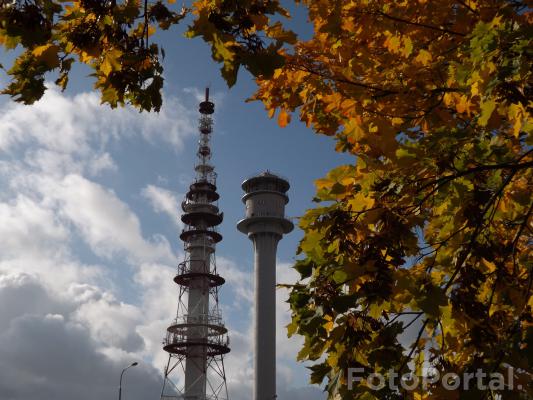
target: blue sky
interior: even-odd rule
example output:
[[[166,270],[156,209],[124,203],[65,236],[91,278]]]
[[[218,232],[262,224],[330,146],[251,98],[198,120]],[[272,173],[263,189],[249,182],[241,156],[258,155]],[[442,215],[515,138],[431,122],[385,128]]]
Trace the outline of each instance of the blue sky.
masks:
[[[165,104],[160,114],[139,113],[129,108],[114,110],[100,105],[84,67],[77,67],[65,94],[53,88],[34,106],[17,105],[5,97],[0,98],[0,313],[0,363],[0,398],[16,400],[39,395],[43,399],[113,398],[121,368],[136,359],[142,364],[131,370],[127,400],[159,398],[160,377],[165,358],[160,342],[177,306],[177,289],[171,278],[176,265],[182,258],[178,206],[194,174],[197,133],[197,104],[206,85],[210,86],[216,105],[215,125],[212,143],[213,159],[219,178],[220,207],[226,216],[220,230],[225,238],[217,248],[219,270],[228,280],[221,290],[221,299],[233,349],[226,361],[231,399],[250,399],[251,369],[252,245],[234,226],[243,214],[241,183],[247,176],[268,169],[286,176],[291,184],[287,216],[296,217],[313,205],[314,181],[336,165],[352,162],[351,158],[335,153],[333,139],[317,135],[296,120],[283,130],[266,115],[261,104],[244,102],[255,91],[251,76],[241,70],[237,84],[230,91],[220,78],[219,67],[211,61],[209,48],[200,40],[185,40],[175,31],[161,36],[165,52]],[[280,399],[325,399],[319,389],[308,389],[306,367],[293,361],[300,341],[287,341],[282,326],[289,321],[284,292],[278,292],[278,391]],[[290,268],[302,231],[296,230],[281,241],[278,254],[278,282],[293,282],[296,275]],[[308,33],[304,14],[296,13],[295,29]],[[0,53],[0,63],[6,65],[12,56]],[[8,78],[0,74],[0,82],[3,86]]]

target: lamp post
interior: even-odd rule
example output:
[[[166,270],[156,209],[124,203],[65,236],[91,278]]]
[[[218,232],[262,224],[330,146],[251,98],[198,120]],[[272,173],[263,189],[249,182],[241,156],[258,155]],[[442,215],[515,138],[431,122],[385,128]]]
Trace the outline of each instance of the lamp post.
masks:
[[[121,400],[122,392],[122,382],[123,376],[126,370],[127,370],[132,367],[137,366],[138,364],[137,362],[133,362],[132,364],[122,370],[120,377],[119,390],[119,400]]]

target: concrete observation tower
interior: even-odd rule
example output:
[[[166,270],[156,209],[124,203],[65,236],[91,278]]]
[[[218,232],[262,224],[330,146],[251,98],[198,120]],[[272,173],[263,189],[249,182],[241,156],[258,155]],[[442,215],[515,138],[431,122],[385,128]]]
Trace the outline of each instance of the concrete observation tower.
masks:
[[[180,236],[184,243],[185,259],[179,266],[174,281],[179,287],[179,294],[176,318],[168,328],[164,342],[164,350],[170,354],[165,369],[161,399],[197,400],[224,400],[228,398],[223,356],[230,351],[227,330],[223,322],[218,302],[218,288],[226,282],[216,271],[215,246],[223,239],[216,227],[223,221],[223,214],[219,210],[217,202],[219,198],[217,191],[215,167],[210,163],[211,153],[209,142],[212,131],[212,120],[211,116],[214,112],[214,104],[209,101],[209,89],[206,89],[205,101],[200,103],[199,108],[201,115],[199,122],[200,135],[198,153],[198,162],[195,167],[196,177],[182,203],[183,214],[181,220],[186,225]]]
[[[278,242],[283,235],[293,230],[293,223],[285,217],[285,206],[289,200],[286,194],[290,186],[286,180],[267,171],[244,181],[242,187],[245,193],[242,199],[246,206],[245,218],[238,223],[237,228],[251,239],[254,248],[255,292],[254,385],[253,400],[274,400],[276,396],[276,304],[275,298],[276,284],[276,254]]]

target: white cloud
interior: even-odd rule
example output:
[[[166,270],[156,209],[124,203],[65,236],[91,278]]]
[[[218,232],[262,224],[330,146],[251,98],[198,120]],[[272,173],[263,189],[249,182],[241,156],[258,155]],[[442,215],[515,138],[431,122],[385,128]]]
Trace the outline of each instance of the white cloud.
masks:
[[[19,274],[0,274],[0,304],[16,305],[18,315],[5,315],[12,311],[7,307],[0,307],[0,319],[4,322],[0,327],[0,394],[3,399],[18,400],[37,397],[51,399],[75,399],[84,400],[108,397],[115,392],[121,369],[136,358],[136,354],[124,352],[122,357],[111,359],[100,350],[102,343],[94,338],[89,320],[79,321],[72,317],[71,311],[76,307],[76,303],[66,298],[61,299],[38,281],[35,277]],[[158,391],[161,383],[158,371],[149,365],[143,363],[138,367],[141,371],[131,371],[128,395],[129,400],[150,398]],[[102,306],[101,311],[106,311],[107,306]],[[121,326],[121,321],[117,321],[117,326]]]
[[[162,141],[173,145],[178,149],[182,148],[184,137],[194,134],[195,130],[193,124],[195,113],[187,108],[176,97],[166,97],[161,113],[142,113],[131,107],[125,107],[113,110],[109,107],[100,104],[99,94],[92,92],[84,92],[71,97],[63,95],[54,85],[50,85],[42,99],[29,108],[18,103],[10,102],[3,105],[3,112],[0,118],[0,149],[6,150],[33,139],[40,147],[64,153],[92,153],[95,148],[94,144],[104,145],[110,140],[139,133],[146,139],[152,141]]]
[[[18,255],[22,253],[27,255],[36,254],[53,254],[58,250],[54,245],[68,240],[68,231],[61,223],[53,211],[44,207],[35,200],[21,194],[9,201],[10,202],[0,203],[0,236],[2,239],[2,258]]]
[[[137,328],[138,332],[143,336],[145,343],[145,354],[152,358],[153,365],[161,368],[167,361],[168,354],[163,351],[162,346],[162,341],[175,313],[178,302],[178,287],[173,281],[176,272],[175,268],[162,264],[146,263],[139,266],[134,278],[134,282],[138,285],[140,294],[143,313],[146,317],[142,325]]]
[[[155,305],[136,298],[134,294],[124,301],[124,294],[133,283],[124,278],[126,272],[114,271],[116,266],[126,264],[132,274],[145,263],[175,264],[176,258],[168,241],[159,234],[145,235],[139,217],[112,189],[91,179],[106,171],[119,171],[111,150],[116,148],[116,142],[135,135],[150,142],[164,142],[180,149],[183,139],[194,132],[189,117],[177,99],[167,99],[167,107],[172,107],[171,113],[141,114],[129,108],[114,111],[99,106],[97,94],[85,93],[69,98],[52,88],[41,101],[30,107],[10,103],[0,104],[0,156],[0,175],[2,179],[0,195],[0,234],[2,241],[0,256],[0,351],[0,398],[14,400],[29,398],[82,399],[110,397],[115,391],[121,368],[133,359],[148,362],[141,364],[143,373],[131,371],[130,399],[156,397],[161,387],[160,370],[151,365],[157,344],[149,335],[151,327],[158,322],[146,312],[155,310]],[[164,310],[171,316],[172,306]]]
[[[46,288],[40,284],[38,279],[32,275],[24,273],[0,273],[0,317],[3,327],[8,326],[12,320],[26,314],[47,314],[52,308],[58,312],[60,310],[65,313],[70,311],[71,307],[66,305]]]
[[[180,220],[181,210],[178,199],[184,196],[158,186],[150,184],[143,188],[142,195],[147,199],[148,199],[154,211],[159,213],[163,213],[170,217],[170,220],[180,229],[183,225]]]
[[[167,97],[160,113],[142,113],[131,107],[124,107],[113,110],[107,106],[100,105],[99,95],[94,92],[84,92],[71,97],[62,94],[54,84],[49,87],[42,99],[30,107],[18,103],[8,102],[0,105],[0,151],[13,153],[22,151],[26,163],[33,168],[53,175],[86,172],[91,175],[97,175],[107,170],[116,171],[117,167],[109,152],[105,150],[111,142],[116,142],[123,138],[139,137],[151,143],[167,143],[177,150],[181,150],[185,139],[195,134],[195,112],[184,106],[182,102],[175,97]]]
[[[253,289],[253,275],[252,271],[246,271],[238,267],[236,263],[226,257],[217,256],[217,271],[226,279],[227,285],[222,287],[222,290],[228,290],[232,292],[233,301],[231,305],[232,307],[232,311],[240,310],[241,311],[250,311],[253,303],[254,294]]]
[[[140,366],[128,372],[128,400],[157,398],[161,385],[161,371],[167,356],[161,347],[161,341],[176,309],[178,290],[172,279],[179,257],[175,255],[168,240],[157,233],[148,234],[139,213],[128,200],[135,197],[140,187],[155,211],[168,214],[175,222],[179,216],[179,195],[144,181],[127,196],[113,186],[113,180],[99,179],[109,172],[120,178],[124,173],[116,153],[121,143],[132,139],[167,145],[179,150],[186,138],[195,132],[196,111],[186,109],[177,98],[167,98],[161,114],[140,113],[128,107],[115,110],[100,106],[98,95],[91,92],[68,97],[51,87],[41,101],[30,107],[9,103],[0,104],[0,155],[5,157],[0,163],[0,236],[2,240],[0,256],[0,357],[0,399],[16,400],[36,397],[61,400],[72,399],[112,398],[121,369],[133,360],[143,361]],[[230,300],[224,306],[224,312],[233,313],[229,326],[232,352],[226,359],[230,395],[233,400],[249,400],[252,372],[252,275],[236,266],[231,260],[219,258],[218,268],[228,282],[222,289]],[[278,296],[279,400],[297,399],[298,393],[285,388],[293,377],[291,361],[298,347],[286,343],[283,325],[287,323],[285,295],[280,292]],[[306,400],[322,398],[306,393]]]
[[[109,296],[110,298],[103,297],[96,301],[91,301],[85,302],[79,306],[73,316],[73,320],[83,323],[88,326],[91,333],[91,337],[101,344],[105,347],[118,348],[128,352],[141,352],[144,348],[144,343],[143,339],[136,330],[137,326],[143,323],[143,315],[141,309],[135,306],[116,301],[114,298]]]
[[[276,313],[277,317],[276,336],[276,346],[279,356],[286,361],[295,360],[298,352],[304,343],[302,337],[294,336],[288,339],[286,326],[291,322],[290,305],[286,302],[289,296],[289,290],[284,288],[278,288],[276,296]],[[293,284],[297,282],[298,278],[298,274],[291,266],[291,264],[278,262],[277,269],[277,280],[278,284]]]
[[[192,87],[182,89],[184,92],[193,96],[197,102],[201,102],[205,100],[205,88],[201,88],[203,89]],[[226,94],[227,93],[221,92],[213,92],[211,89],[209,95],[209,101],[214,102],[218,110],[223,104]]]
[[[120,200],[114,192],[81,176],[72,174],[67,176],[60,182],[49,180],[43,180],[39,189],[47,201],[56,202],[59,214],[74,224],[81,234],[83,238],[97,255],[108,258],[124,255],[133,258],[132,262],[139,262],[161,260],[174,263],[175,259],[167,239],[161,236],[156,236],[150,241],[145,240],[142,234],[140,222],[138,218],[125,203]]]

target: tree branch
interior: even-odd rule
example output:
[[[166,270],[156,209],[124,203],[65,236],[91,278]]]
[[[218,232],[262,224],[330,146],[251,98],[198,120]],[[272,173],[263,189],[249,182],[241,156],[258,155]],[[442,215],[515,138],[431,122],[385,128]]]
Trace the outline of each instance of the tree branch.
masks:
[[[447,33],[453,35],[464,37],[466,36],[466,34],[431,25],[410,21],[384,13],[384,12],[379,11],[374,14],[376,14],[392,20],[410,25],[426,28],[432,30],[439,31],[443,33]]]
[[[505,163],[489,165],[484,165],[468,169],[464,171],[459,172],[455,174],[445,176],[424,185],[418,190],[419,192],[430,186],[437,184],[437,186],[430,194],[430,195],[440,188],[443,185],[455,179],[468,175],[479,172],[491,170],[502,169],[509,169],[513,171],[529,168],[533,167],[533,161],[523,163],[519,163],[519,161],[532,151],[530,150],[519,158],[516,162],[510,163]],[[427,198],[427,196],[421,201],[424,202]]]
[[[463,1],[459,0],[457,0],[457,2],[471,12],[476,15],[478,15],[480,14]]]
[[[476,241],[484,225],[483,222],[483,218],[494,202],[498,198],[517,172],[519,170],[515,169],[509,175],[487,203],[482,211],[481,216],[481,221],[477,224],[466,249],[462,252],[460,254],[455,267],[454,271],[451,276],[444,288],[445,293],[452,285],[455,279],[459,273],[464,264],[473,248]]]
[[[430,320],[426,319],[423,323],[421,328],[418,333],[417,337],[415,341],[411,346],[411,350],[402,364],[399,369],[398,372],[399,375],[402,375],[402,372],[405,367],[410,360],[424,332],[425,328]],[[417,317],[407,326],[409,326],[419,317]]]
[[[515,256],[517,243],[525,228],[533,211],[533,202],[532,202],[518,230],[513,240],[512,252],[513,262],[513,269],[515,274],[517,274],[517,269]]]
[[[359,82],[352,81],[348,79],[334,76],[330,74],[326,74],[315,70],[309,66],[301,64],[302,65],[298,65],[294,63],[288,63],[287,65],[296,69],[307,72],[325,79],[329,79],[333,81],[347,84],[352,85],[366,89],[376,92],[381,92],[381,94],[399,94],[399,92],[397,91],[386,89],[380,87],[367,84]]]

